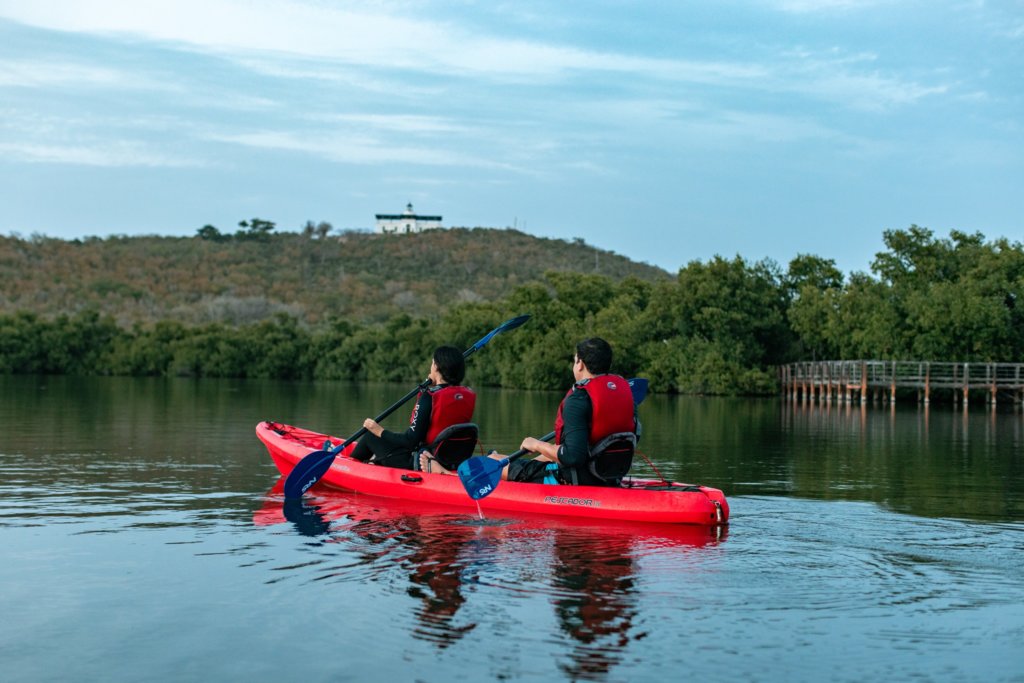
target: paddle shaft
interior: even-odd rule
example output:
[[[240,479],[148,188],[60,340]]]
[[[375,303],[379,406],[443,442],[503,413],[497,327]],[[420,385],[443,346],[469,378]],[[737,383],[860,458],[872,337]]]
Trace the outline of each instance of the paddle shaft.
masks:
[[[432,384],[429,378],[374,418],[375,423],[383,420],[419,393],[427,389]],[[336,455],[351,443],[357,440],[369,432],[365,426],[360,428],[357,432],[334,448],[328,452],[332,455]],[[469,350],[463,356],[468,357]]]

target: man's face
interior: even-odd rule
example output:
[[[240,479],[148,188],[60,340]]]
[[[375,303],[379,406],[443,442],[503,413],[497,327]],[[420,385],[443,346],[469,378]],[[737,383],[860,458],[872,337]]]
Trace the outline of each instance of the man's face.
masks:
[[[578,357],[578,355],[574,354],[573,361],[573,372],[574,378],[577,382],[582,379],[585,366],[582,362]]]

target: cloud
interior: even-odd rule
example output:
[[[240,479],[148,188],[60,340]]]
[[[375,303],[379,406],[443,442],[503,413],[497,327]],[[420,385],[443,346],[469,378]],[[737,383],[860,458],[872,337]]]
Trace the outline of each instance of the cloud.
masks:
[[[435,116],[423,115],[352,114],[337,114],[317,117],[313,117],[314,120],[390,132],[419,135],[465,135],[473,132],[480,133],[468,126],[450,119]]]
[[[371,137],[312,132],[284,132],[272,130],[244,133],[212,133],[207,136],[210,141],[263,149],[307,154],[342,163],[371,165],[382,164],[405,164],[435,166],[458,166],[510,170],[516,170],[509,165],[497,162],[490,158],[467,154],[440,146],[435,147],[403,145]]]
[[[769,0],[768,4],[779,11],[798,14],[843,12],[857,10],[863,10],[886,4],[893,4],[897,0]]]
[[[883,111],[893,107],[913,104],[926,97],[945,94],[950,91],[950,85],[944,84],[927,86],[893,77],[879,74],[863,74],[838,72],[824,75],[814,75],[796,89],[818,98],[842,104],[851,108],[869,111]]]
[[[831,106],[880,114],[949,92],[952,86],[904,78],[897,70],[880,68],[877,53],[757,45],[735,61],[723,52],[702,60],[670,57],[672,50],[658,51],[656,58],[620,50],[586,49],[565,43],[505,38],[483,29],[430,17],[386,13],[390,5],[289,0],[148,0],[142,4],[109,0],[49,0],[42,4],[0,0],[0,17],[49,30],[116,38],[139,57],[96,67],[92,51],[78,63],[46,56],[36,62],[31,55],[0,63],[0,87],[40,88],[50,112],[65,103],[72,119],[83,115],[68,91],[130,88],[170,93],[147,103],[178,115],[117,121],[106,115],[117,103],[93,97],[83,103],[93,120],[0,138],[13,158],[101,166],[201,166],[196,160],[156,151],[166,139],[188,145],[198,141],[311,156],[343,164],[460,167],[536,175],[572,170],[593,174],[620,172],[610,149],[666,143],[688,146],[781,144],[827,139],[853,151],[870,144],[842,130]],[[174,71],[170,60],[147,61],[141,48],[153,46],[191,58],[212,56],[217,67],[208,81],[203,69]],[[781,9],[863,7],[867,3],[842,0],[815,3],[790,0],[774,3]],[[230,117],[240,110],[264,115]],[[198,144],[192,154],[212,153]],[[152,135],[163,126],[168,135]]]
[[[536,79],[556,80],[577,72],[605,71],[700,84],[731,85],[756,83],[772,74],[771,67],[751,62],[687,60],[638,56],[626,53],[594,51],[566,45],[503,38],[449,23],[369,12],[355,3],[356,10],[290,0],[243,2],[239,0],[153,0],[143,3],[125,3],[114,0],[52,0],[44,4],[0,0],[0,16],[54,30],[132,36],[182,45],[222,55],[269,74],[355,81],[369,88],[371,79],[344,69],[345,65],[360,65],[380,69],[536,83]]]
[[[1000,30],[999,33],[1014,40],[1018,40],[1024,38],[1024,21],[1017,21],[1012,25]]]
[[[123,118],[99,117],[86,114],[59,116],[20,111],[16,106],[0,110],[0,153],[7,161],[101,167],[192,168],[210,166],[209,162],[181,152],[181,133],[191,137],[190,124],[174,117],[156,116]],[[165,139],[176,139],[174,150],[169,152]]]
[[[252,73],[273,78],[355,89],[363,92],[386,96],[393,100],[414,100],[427,97],[437,97],[443,94],[443,87],[427,85],[421,81],[397,78],[391,75],[386,75],[380,70],[372,70],[342,63],[338,61],[307,56],[286,55],[281,53],[267,54],[238,53],[234,54],[220,53],[220,57]]]
[[[125,3],[118,0],[52,0],[43,4],[0,0],[0,16],[33,26],[60,31],[129,36],[189,46],[199,50],[230,53],[271,53],[310,57],[385,68],[456,74],[489,74],[493,76],[544,77],[575,69],[633,70],[651,60],[627,58],[568,47],[482,35],[454,24],[367,11],[358,3],[327,6],[318,3],[277,0],[246,2],[239,0],[153,0],[142,3]]]
[[[152,86],[152,84],[142,82],[121,70],[65,61],[33,60],[0,60],[0,87],[23,87],[27,88],[60,87],[87,88],[101,87],[118,88]]]
[[[143,145],[125,142],[106,143],[89,145],[81,144],[48,144],[24,142],[0,142],[0,154],[10,160],[32,163],[46,163],[113,168],[114,167],[150,167],[173,168],[206,166],[204,162],[175,155],[169,155],[148,149]]]

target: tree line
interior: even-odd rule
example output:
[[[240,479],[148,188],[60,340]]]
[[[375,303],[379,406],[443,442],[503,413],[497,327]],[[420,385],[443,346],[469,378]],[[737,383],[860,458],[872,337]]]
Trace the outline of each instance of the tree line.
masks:
[[[526,325],[493,341],[470,361],[469,383],[527,389],[561,389],[570,385],[573,343],[591,334],[607,338],[615,348],[615,370],[623,375],[648,377],[655,391],[703,394],[768,394],[777,391],[776,365],[808,359],[923,359],[939,361],[1024,361],[1024,250],[1020,244],[955,231],[945,240],[922,227],[884,232],[886,250],[876,255],[869,273],[842,274],[831,259],[799,254],[784,269],[771,260],[750,262],[739,256],[690,262],[672,279],[656,281],[550,270],[542,280],[521,285],[499,300],[458,303],[432,319],[399,312],[380,322],[357,322],[344,316],[328,316],[315,324],[281,311],[254,323],[193,325],[171,320],[126,326],[94,310],[48,318],[29,311],[0,315],[0,373],[44,373],[394,381],[419,381],[427,373],[431,349],[443,343],[466,348],[504,320],[526,312],[533,316]]]

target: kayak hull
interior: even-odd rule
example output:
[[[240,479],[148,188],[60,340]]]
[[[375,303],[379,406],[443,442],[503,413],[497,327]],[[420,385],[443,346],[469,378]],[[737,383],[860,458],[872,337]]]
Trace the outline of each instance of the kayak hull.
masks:
[[[382,467],[363,463],[348,456],[351,446],[338,456],[317,484],[372,495],[453,507],[477,509],[477,502],[481,512],[509,511],[594,519],[708,525],[727,524],[730,509],[723,493],[716,488],[651,480],[627,479],[628,486],[618,487],[562,486],[503,481],[490,495],[478,501],[469,498],[458,476],[428,473]],[[261,422],[256,427],[256,435],[264,444],[281,474],[287,476],[301,459],[313,452],[324,450],[327,440],[332,448],[344,441],[335,437],[280,423]]]

